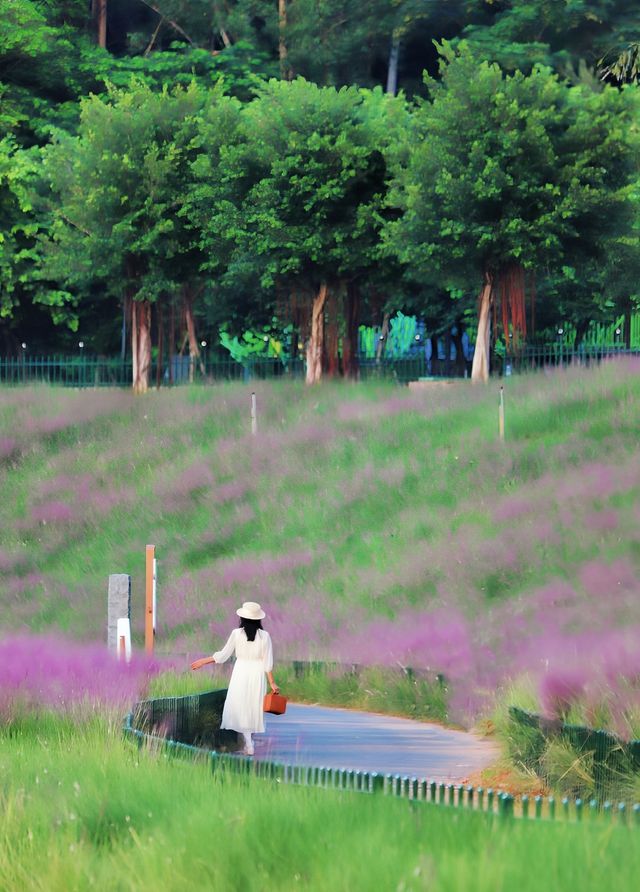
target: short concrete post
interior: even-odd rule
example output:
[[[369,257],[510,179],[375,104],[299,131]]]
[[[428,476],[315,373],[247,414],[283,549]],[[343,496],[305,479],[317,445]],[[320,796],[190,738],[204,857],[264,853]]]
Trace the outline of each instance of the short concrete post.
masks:
[[[126,574],[111,574],[108,580],[108,610],[107,637],[108,649],[116,655],[118,651],[118,644],[117,629],[118,619],[125,618],[130,620],[131,612],[131,577]]]

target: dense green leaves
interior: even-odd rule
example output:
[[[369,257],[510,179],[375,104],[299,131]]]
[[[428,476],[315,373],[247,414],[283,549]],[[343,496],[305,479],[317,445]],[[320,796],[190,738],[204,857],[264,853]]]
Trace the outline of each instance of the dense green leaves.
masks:
[[[638,169],[638,143],[633,127],[638,115],[637,94],[606,89],[598,94],[582,88],[567,88],[549,69],[535,67],[528,77],[518,72],[507,77],[497,65],[478,61],[473,52],[465,48],[443,67],[441,81],[429,81],[431,101],[423,103],[415,114],[416,138],[407,164],[399,169],[393,199],[403,215],[387,227],[387,244],[406,265],[424,277],[435,278],[449,286],[478,290],[485,272],[498,274],[513,262],[537,272],[552,267],[558,273],[564,269],[575,285],[585,264],[598,260],[602,268],[612,241],[629,232],[634,212],[629,186]]]
[[[305,301],[326,281],[337,296],[357,287],[359,314],[379,322],[384,309],[411,309],[426,318],[429,331],[443,330],[473,310],[481,273],[517,262],[536,274],[542,321],[605,319],[636,301],[638,262],[638,86],[613,90],[593,68],[605,56],[602,70],[613,81],[615,59],[633,81],[633,57],[624,53],[639,40],[638,25],[624,0],[533,0],[510,2],[388,0],[284,3],[242,0],[230,4],[167,0],[110,1],[106,51],[97,47],[88,5],[80,0],[0,0],[0,307],[20,328],[34,302],[47,305],[58,322],[111,316],[126,294],[138,300],[170,302],[185,289],[199,296],[194,310],[210,331],[245,332],[251,325],[287,327],[292,303]],[[431,74],[418,102],[383,95],[397,61],[398,86],[412,96],[423,68]],[[447,61],[438,72],[434,40]]]

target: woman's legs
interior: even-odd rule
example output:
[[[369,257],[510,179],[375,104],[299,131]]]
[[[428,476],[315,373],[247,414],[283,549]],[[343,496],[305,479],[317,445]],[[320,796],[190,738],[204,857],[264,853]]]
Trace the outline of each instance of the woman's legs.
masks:
[[[248,731],[242,731],[241,733],[244,739],[244,752],[248,755],[254,755],[254,747],[252,739],[252,732]]]

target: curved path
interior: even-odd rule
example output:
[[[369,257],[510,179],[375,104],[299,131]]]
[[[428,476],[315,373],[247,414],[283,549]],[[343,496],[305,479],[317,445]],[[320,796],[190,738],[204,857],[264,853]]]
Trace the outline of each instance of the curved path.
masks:
[[[475,735],[413,720],[348,710],[288,703],[285,716],[266,716],[266,734],[255,736],[255,757],[295,764],[341,768],[403,775],[440,781],[463,782],[473,773],[489,766],[500,754],[495,743]]]

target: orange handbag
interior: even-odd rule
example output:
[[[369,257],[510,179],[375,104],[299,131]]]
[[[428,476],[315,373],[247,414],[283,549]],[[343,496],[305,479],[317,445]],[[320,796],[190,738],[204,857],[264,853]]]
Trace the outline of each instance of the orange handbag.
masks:
[[[264,712],[279,715],[284,714],[286,710],[287,698],[279,694],[271,693],[265,694],[263,708]]]

